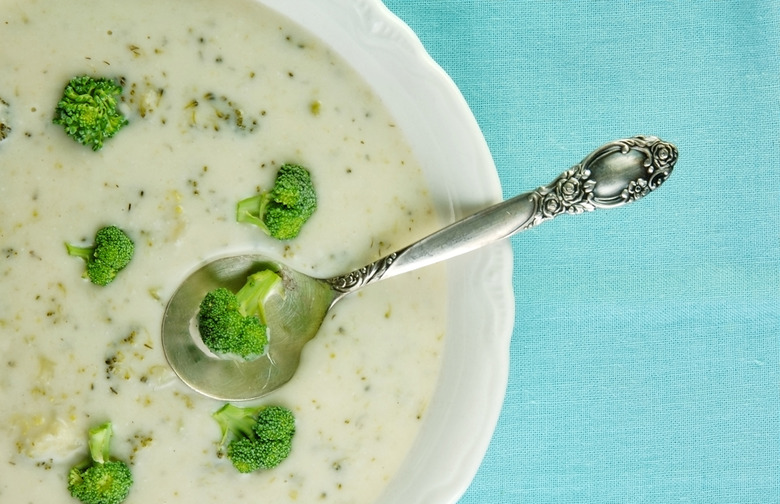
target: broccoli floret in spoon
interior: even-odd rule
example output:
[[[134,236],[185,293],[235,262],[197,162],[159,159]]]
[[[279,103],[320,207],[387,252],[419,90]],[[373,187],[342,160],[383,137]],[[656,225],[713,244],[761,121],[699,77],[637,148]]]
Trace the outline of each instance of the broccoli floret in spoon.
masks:
[[[201,339],[208,349],[220,356],[242,360],[252,360],[264,354],[268,339],[267,329],[263,304],[268,296],[281,285],[281,277],[271,270],[262,270],[249,276],[245,284],[235,293],[225,287],[220,287],[207,293],[201,302],[197,318]]]

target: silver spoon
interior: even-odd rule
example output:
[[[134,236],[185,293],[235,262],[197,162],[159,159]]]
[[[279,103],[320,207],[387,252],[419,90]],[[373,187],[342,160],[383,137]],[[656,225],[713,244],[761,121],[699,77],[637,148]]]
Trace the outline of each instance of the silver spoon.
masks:
[[[609,143],[591,153],[579,164],[564,172],[550,184],[492,206],[454,223],[410,245],[350,273],[327,279],[312,278],[258,254],[220,258],[203,266],[187,278],[173,295],[165,311],[162,326],[162,341],[166,356],[174,372],[191,388],[207,396],[226,401],[239,401],[259,398],[283,385],[295,374],[304,345],[315,336],[328,310],[343,297],[371,283],[417,269],[474,250],[530,228],[562,214],[577,214],[601,208],[612,208],[637,200],[656,188],[669,176],[677,159],[677,148],[655,137],[638,136]],[[283,293],[272,295],[265,307],[270,340],[267,354],[250,362],[238,362],[213,355],[202,345],[195,322],[200,302],[208,291],[223,286],[237,290],[251,273],[268,267],[277,270],[283,279]]]

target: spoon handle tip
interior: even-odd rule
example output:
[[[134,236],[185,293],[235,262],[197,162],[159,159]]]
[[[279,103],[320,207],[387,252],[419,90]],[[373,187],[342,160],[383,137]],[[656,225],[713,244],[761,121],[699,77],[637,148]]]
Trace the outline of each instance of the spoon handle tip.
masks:
[[[489,207],[454,223],[406,247],[352,272],[326,280],[332,289],[338,293],[337,299],[368,284],[457,256],[500,240],[563,214],[577,214],[600,209],[614,208],[638,200],[657,188],[670,176],[678,157],[678,150],[674,145],[654,136],[636,136],[610,142],[593,151],[579,163],[562,173],[551,183]]]

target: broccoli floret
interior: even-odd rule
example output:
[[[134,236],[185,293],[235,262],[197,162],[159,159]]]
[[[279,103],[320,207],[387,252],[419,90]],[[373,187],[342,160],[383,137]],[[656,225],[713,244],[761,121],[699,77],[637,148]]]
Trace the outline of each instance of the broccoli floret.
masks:
[[[96,285],[104,286],[112,282],[120,271],[126,267],[132,258],[134,251],[134,244],[124,231],[112,225],[101,228],[97,231],[94,240],[94,245],[88,246],[81,246],[65,243],[69,255],[83,258],[86,262],[86,267],[83,276]]]
[[[102,148],[104,140],[114,136],[128,121],[118,109],[118,98],[122,92],[122,87],[112,80],[104,78],[94,78],[86,75],[75,77],[70,80],[64,89],[62,97],[56,106],[53,122],[63,126],[67,134],[80,143],[91,147],[95,151]]]
[[[109,421],[105,423],[90,429],[88,441],[90,458],[71,468],[68,479],[68,489],[73,497],[77,498],[85,504],[119,504],[126,498],[130,491],[133,481],[131,472],[126,462],[110,458],[110,443],[112,435],[112,425]]]
[[[280,240],[288,240],[296,237],[305,223],[313,214],[317,207],[317,197],[309,171],[304,167],[293,164],[283,164],[278,172],[272,190],[239,201],[237,205],[237,221],[256,225],[273,238]]]
[[[262,469],[270,469],[279,465],[291,453],[292,439],[295,433],[295,417],[289,409],[281,406],[263,406],[242,408],[227,404],[213,414],[222,431],[222,438],[220,442],[220,452],[225,454],[239,472],[247,473]]]
[[[279,275],[268,269],[257,272],[249,276],[245,284],[235,293],[224,287],[220,287],[207,293],[201,302],[198,314],[198,327],[202,341],[211,351],[220,356],[242,360],[252,360],[262,355],[268,342],[268,336],[263,303],[272,292],[281,284]]]

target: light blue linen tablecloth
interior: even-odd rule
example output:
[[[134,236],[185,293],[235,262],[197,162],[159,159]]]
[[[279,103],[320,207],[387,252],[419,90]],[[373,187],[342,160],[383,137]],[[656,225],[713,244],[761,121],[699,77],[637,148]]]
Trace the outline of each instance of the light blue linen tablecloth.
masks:
[[[627,208],[558,219],[513,238],[517,311],[506,401],[484,463],[460,504],[547,503],[780,503],[780,3],[776,1],[647,1],[385,0],[386,5],[413,28],[436,61],[451,75],[472,108],[494,156],[506,197],[548,182],[604,142],[638,134],[652,134],[677,144],[681,155],[673,176],[658,192]]]

